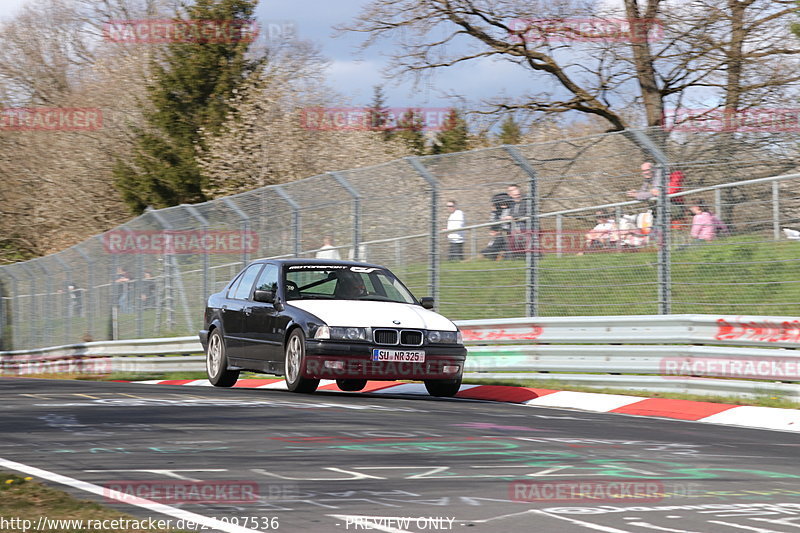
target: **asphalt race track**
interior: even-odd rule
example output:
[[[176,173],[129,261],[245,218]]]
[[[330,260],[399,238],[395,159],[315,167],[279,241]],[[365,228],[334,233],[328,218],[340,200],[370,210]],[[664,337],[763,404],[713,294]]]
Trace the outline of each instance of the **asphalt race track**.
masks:
[[[800,434],[476,401],[328,392],[299,395],[277,390],[233,389],[99,382],[1,378],[3,437],[0,441],[0,472],[14,468],[80,497],[95,500],[138,517],[160,519],[199,518],[207,531],[343,532],[347,531],[584,532],[797,532],[800,527]],[[112,495],[136,504],[119,503]]]

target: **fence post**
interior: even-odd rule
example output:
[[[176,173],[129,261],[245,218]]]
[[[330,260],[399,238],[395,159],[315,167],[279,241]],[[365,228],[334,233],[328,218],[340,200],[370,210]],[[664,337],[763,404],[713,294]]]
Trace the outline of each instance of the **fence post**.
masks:
[[[37,315],[36,310],[36,305],[37,301],[36,296],[36,279],[32,272],[30,271],[28,261],[17,263],[25,272],[29,279],[30,301],[28,327],[28,343],[26,343],[26,347],[34,348],[39,347],[36,332],[37,328],[35,327]]]
[[[423,178],[424,178],[430,187],[430,243],[429,266],[429,288],[431,295],[434,299],[435,309],[439,309],[440,302],[439,285],[440,270],[439,253],[439,233],[438,214],[439,192],[438,181],[427,169],[416,156],[410,156],[405,158],[416,172]]]
[[[72,290],[70,287],[74,287],[72,269],[60,256],[60,254],[54,254],[52,257],[59,263],[66,273],[67,281],[63,284],[61,288],[64,300],[63,305],[62,339],[60,344],[68,344],[72,341],[67,337],[73,328],[68,326],[72,324]]]
[[[175,283],[181,303],[184,309],[184,313],[187,326],[189,332],[193,332],[192,318],[187,299],[180,270],[174,256],[173,246],[168,234],[165,240],[164,251],[164,268],[169,274],[165,275],[165,284],[169,283],[165,290],[169,296],[169,300],[167,309],[168,313],[168,326],[171,330],[174,326],[174,297],[171,296],[172,290],[171,283],[173,279]],[[146,211],[153,217],[163,230],[169,231],[174,229],[165,218],[160,215],[157,210],[150,209]]]
[[[780,183],[777,181],[772,181],[772,196],[773,232],[774,240],[780,240]]]
[[[530,163],[515,147],[508,145],[502,146],[515,162],[528,175],[528,194],[526,200],[526,233],[530,238],[530,243],[526,248],[526,284],[528,288],[526,299],[526,316],[537,316],[539,299],[539,259],[541,255],[541,250],[539,244],[540,233],[538,184],[536,171]]]
[[[75,249],[81,256],[87,264],[87,269],[86,290],[85,295],[82,299],[81,306],[82,311],[86,313],[87,323],[86,336],[91,339],[94,339],[93,331],[94,313],[95,306],[93,301],[95,293],[94,278],[94,263],[89,255],[82,250],[78,245]],[[103,239],[98,236],[101,240]]]
[[[209,256],[207,247],[204,247],[203,252],[203,298],[207,298],[209,295]],[[199,222],[205,235],[208,230],[209,225],[207,219],[201,215],[197,209],[191,205],[181,204],[181,207],[185,208],[192,217]],[[242,240],[243,243],[248,241]]]
[[[658,262],[659,314],[671,314],[671,266],[670,243],[671,232],[670,211],[670,200],[668,193],[670,175],[669,168],[669,161],[665,154],[647,134],[639,130],[625,130],[626,135],[630,138],[643,150],[656,161],[654,172],[661,172],[657,205],[656,225],[658,234]],[[658,133],[662,133],[659,129]]]
[[[300,213],[301,207],[280,185],[274,185],[273,187],[280,197],[289,205],[292,210],[292,225],[294,236],[294,257],[299,257],[302,249],[301,236],[301,217]]]
[[[250,217],[242,211],[236,203],[229,197],[223,197],[221,201],[239,216],[241,220],[242,233],[248,232],[250,225]],[[249,260],[249,256],[246,247],[243,247],[242,259],[243,267],[246,266]]]
[[[353,260],[358,261],[362,259],[359,251],[361,239],[361,196],[357,190],[351,185],[341,173],[337,172],[328,172],[328,174],[334,178],[353,198],[353,212],[354,216],[353,225]]]
[[[11,288],[10,293],[0,290],[0,350],[9,351],[14,350],[15,324],[14,317],[16,305],[11,304],[12,300],[16,300],[18,292],[17,278],[13,274],[10,267],[0,267],[0,275],[7,276],[11,281]]]

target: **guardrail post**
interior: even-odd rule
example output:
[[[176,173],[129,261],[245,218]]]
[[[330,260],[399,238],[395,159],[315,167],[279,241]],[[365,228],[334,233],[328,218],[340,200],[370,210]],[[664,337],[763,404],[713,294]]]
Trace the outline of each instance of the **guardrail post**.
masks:
[[[780,183],[777,181],[772,181],[772,204],[773,226],[773,232],[774,240],[780,240]]]
[[[434,307],[438,310],[440,304],[439,283],[440,272],[439,271],[439,233],[438,214],[439,192],[438,181],[415,156],[410,156],[405,158],[416,172],[427,182],[430,187],[430,242],[429,265],[429,288],[431,295],[434,299]]]
[[[537,316],[539,295],[539,259],[542,253],[539,243],[540,235],[538,182],[536,170],[530,163],[515,147],[508,145],[502,145],[505,150],[519,167],[528,175],[528,194],[526,200],[526,235],[530,237],[530,242],[526,247],[526,284],[528,288],[526,299],[526,316]]]
[[[240,209],[238,205],[229,197],[223,197],[221,200],[224,204],[237,214],[241,220],[242,232],[245,233],[249,230],[250,224],[250,217]],[[246,246],[243,246],[242,259],[243,267],[246,266],[249,260],[249,255]],[[243,234],[242,236],[244,240],[245,235]]]
[[[670,212],[670,200],[668,192],[670,178],[669,161],[665,154],[648,135],[639,130],[625,130],[625,134],[637,144],[650,156],[656,161],[654,172],[661,172],[657,205],[656,226],[658,234],[658,262],[659,314],[671,314],[671,267],[670,244],[671,231]]]
[[[361,239],[361,196],[358,192],[346,179],[340,172],[328,172],[328,174],[334,178],[353,198],[353,211],[354,215],[353,228],[353,260],[358,261],[361,259],[359,250]]]
[[[294,249],[293,253],[294,257],[299,257],[302,249],[301,236],[301,217],[300,213],[301,207],[280,185],[274,185],[273,187],[280,197],[289,205],[292,210],[292,225],[294,237]]]

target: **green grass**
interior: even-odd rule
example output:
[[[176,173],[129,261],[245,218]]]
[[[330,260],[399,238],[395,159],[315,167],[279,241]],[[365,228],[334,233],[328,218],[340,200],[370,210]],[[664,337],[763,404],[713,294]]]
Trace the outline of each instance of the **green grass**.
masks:
[[[2,531],[23,531],[23,521],[28,519],[27,530],[32,532],[41,516],[51,520],[100,520],[117,520],[142,521],[142,518],[129,515],[87,500],[80,500],[67,493],[40,483],[30,477],[0,472],[0,517],[10,522],[10,528]],[[40,531],[51,531],[61,533],[86,533],[99,531],[98,529],[62,527],[58,529],[44,529]],[[153,533],[154,529],[130,529],[110,528],[102,530],[111,533]],[[176,533],[181,530],[169,529],[159,529],[164,533]],[[164,520],[169,517],[154,514],[153,520]]]
[[[765,240],[757,236],[738,235],[717,240],[712,243],[683,247],[674,244],[672,251],[672,313],[781,315],[796,315],[800,296],[800,243]],[[565,316],[631,314],[658,314],[658,253],[653,249],[630,252],[612,252],[555,255],[547,254],[539,260],[539,291],[538,312],[539,316]],[[525,316],[526,284],[526,267],[524,259],[493,261],[481,258],[458,262],[442,262],[441,267],[439,310],[452,320]],[[427,293],[428,265],[409,265],[398,274],[416,292]]]

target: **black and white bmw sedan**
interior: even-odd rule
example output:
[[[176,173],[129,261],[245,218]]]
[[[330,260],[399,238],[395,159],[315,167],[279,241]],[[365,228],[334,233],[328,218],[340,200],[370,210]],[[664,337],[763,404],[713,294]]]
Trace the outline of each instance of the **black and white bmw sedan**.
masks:
[[[364,388],[368,380],[422,380],[431,396],[453,396],[459,391],[466,353],[459,329],[450,320],[434,312],[432,298],[416,299],[397,277],[382,266],[356,262],[294,259],[290,260],[258,260],[246,267],[221,291],[209,297],[200,338],[206,353],[208,379],[214,386],[229,387],[235,384],[242,369],[284,376],[289,390],[306,393],[315,391],[321,379],[335,379],[340,389],[355,392]]]

